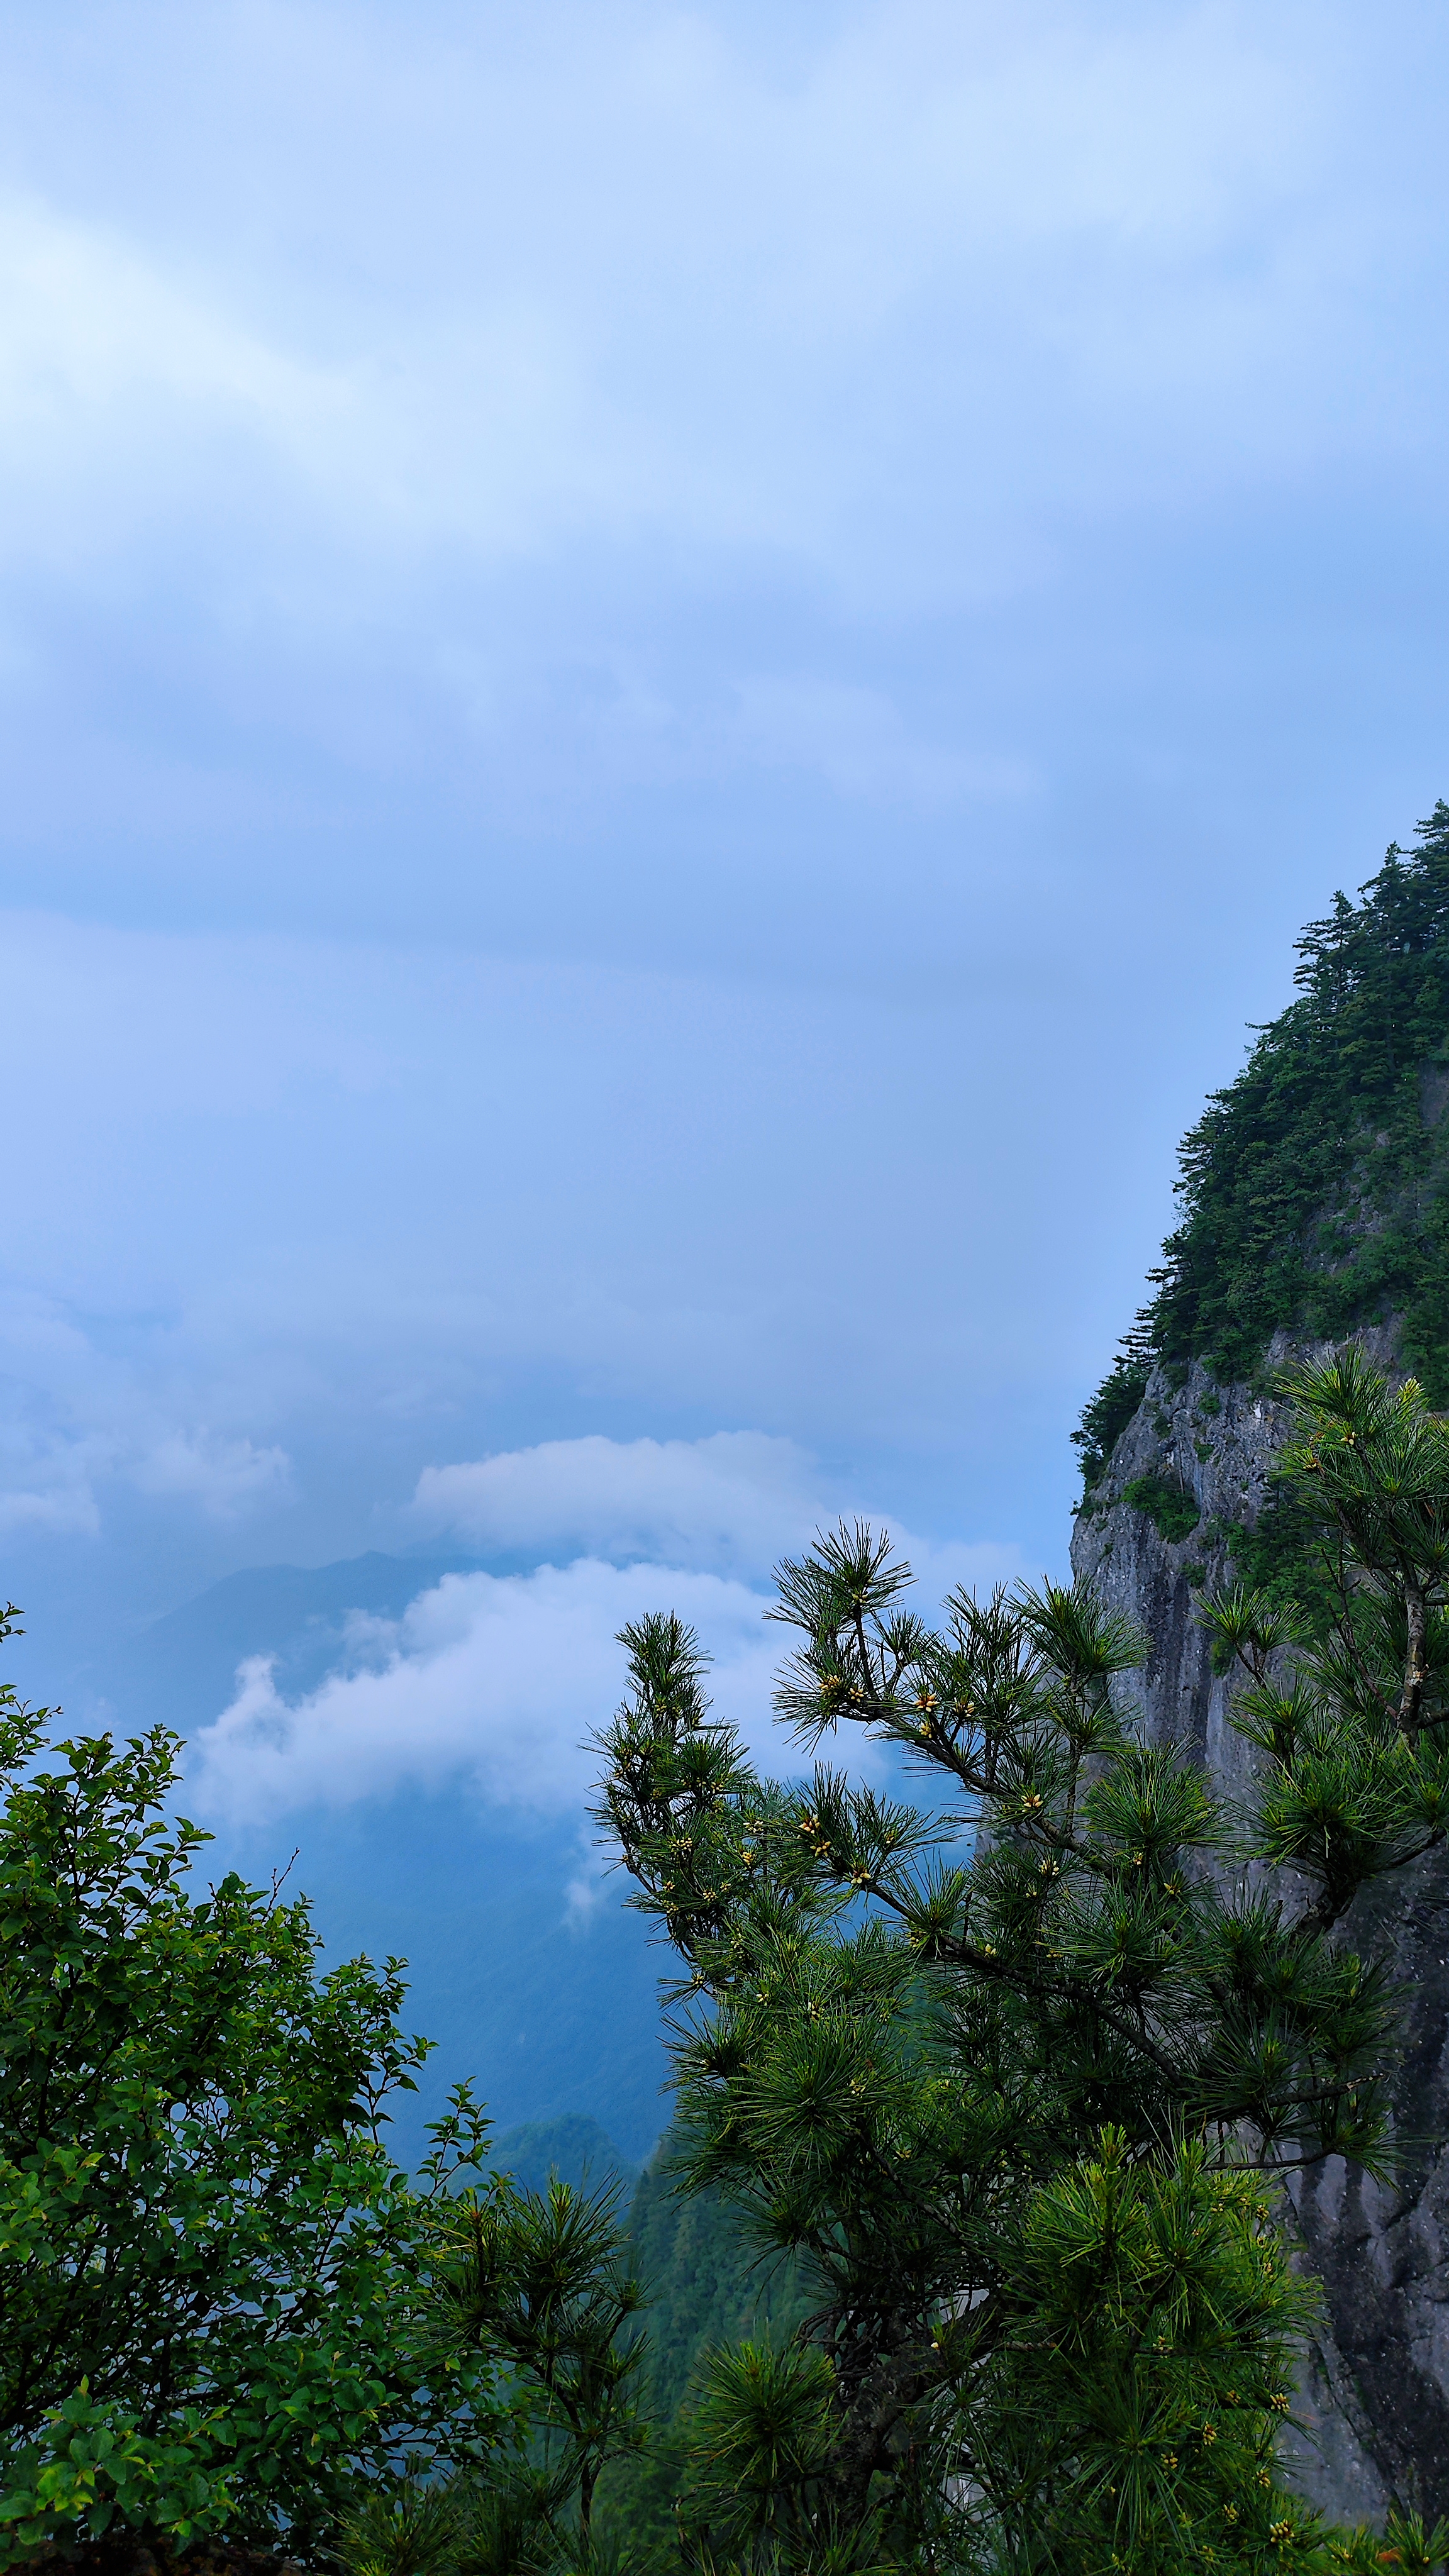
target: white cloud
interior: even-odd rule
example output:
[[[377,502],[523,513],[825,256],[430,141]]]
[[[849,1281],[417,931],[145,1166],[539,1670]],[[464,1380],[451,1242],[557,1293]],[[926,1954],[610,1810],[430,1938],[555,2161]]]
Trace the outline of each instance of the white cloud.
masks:
[[[782,1555],[802,1553],[819,1527],[860,1516],[887,1530],[933,1599],[959,1584],[973,1589],[1015,1579],[1026,1570],[1020,1549],[1000,1542],[931,1541],[912,1534],[893,1514],[869,1508],[792,1441],[756,1432],[715,1433],[693,1442],[643,1439],[622,1443],[599,1435],[549,1442],[476,1461],[426,1469],[419,1478],[412,1514],[429,1531],[448,1531],[483,1548],[564,1558],[581,1553],[615,1562],[648,1557],[662,1564],[753,1577],[765,1576]]]
[[[248,1438],[219,1439],[203,1429],[190,1433],[177,1430],[166,1435],[135,1462],[130,1479],[143,1493],[194,1499],[209,1516],[232,1519],[259,1503],[276,1499],[290,1485],[291,1463],[285,1450],[275,1445],[259,1447]]]
[[[716,1709],[763,1749],[769,1737],[769,1691],[778,1645],[762,1624],[762,1598],[735,1580],[651,1564],[619,1568],[585,1558],[565,1568],[544,1566],[524,1576],[452,1575],[417,1598],[394,1628],[373,1630],[382,1657],[375,1669],[334,1675],[295,1706],[281,1699],[265,1657],[242,1665],[234,1702],[192,1745],[187,1787],[199,1809],[233,1823],[250,1822],[306,1805],[348,1806],[417,1785],[432,1789],[461,1778],[489,1805],[560,1814],[578,1811],[597,1770],[585,1738],[611,1715],[621,1696],[624,1662],[615,1638],[620,1626],[654,1609],[673,1608],[696,1627],[715,1658],[710,1679]]]
[[[233,1521],[290,1493],[291,1463],[285,1448],[185,1420],[187,1401],[174,1387],[145,1385],[129,1355],[119,1355],[39,1292],[16,1287],[0,1298],[0,1529],[95,1535],[101,1526],[103,1493],[107,1487],[193,1504],[212,1521]]]
[[[779,545],[850,578],[865,546],[876,578],[968,579],[1001,544],[1001,503],[1040,469],[1038,371],[1050,375],[1061,479],[1112,484],[1151,462],[1157,441],[1131,437],[1132,412],[1164,414],[1210,472],[1225,404],[1254,451],[1323,436],[1323,405],[1292,392],[1316,367],[1351,386],[1373,299],[1344,316],[1341,222],[1371,234],[1376,214],[1345,145],[1364,77],[1350,20],[1279,10],[1266,26],[1198,7],[963,12],[889,0],[814,31],[790,66],[734,12],[540,6],[517,42],[494,10],[421,36],[414,12],[283,13],[307,70],[202,25],[191,39],[189,96],[201,126],[178,156],[162,95],[134,97],[132,114],[156,132],[151,185],[114,149],[115,105],[94,132],[60,61],[7,157],[35,177],[0,208],[0,423],[15,537],[78,554],[124,497],[118,528],[191,494],[203,511],[231,512],[239,456],[285,476],[322,534],[342,522],[359,557],[442,536],[503,552],[660,527],[689,542]],[[859,508],[882,423],[882,379],[925,434],[920,514],[872,545]],[[975,493],[970,547],[941,547],[939,516]],[[1092,438],[1107,346],[1115,435]],[[115,81],[131,81],[134,31],[125,17]],[[1017,568],[1036,556],[1021,528],[1005,546]],[[291,152],[270,150],[272,128],[297,120]],[[68,174],[79,150],[89,183],[80,203]]]
[[[799,1547],[831,1507],[813,1462],[794,1442],[756,1432],[729,1432],[694,1441],[641,1439],[625,1443],[599,1436],[554,1441],[472,1462],[425,1469],[419,1480],[413,1508],[423,1526],[454,1531],[484,1548],[534,1551],[563,1556],[587,1553],[612,1559],[637,1557],[737,1573],[765,1571],[782,1552]]]
[[[586,1831],[580,1836],[578,1866],[565,1887],[565,1922],[575,1931],[586,1931],[601,1908],[615,1857],[594,1833]]]
[[[399,1622],[355,1618],[347,1634],[347,1665],[297,1704],[282,1699],[266,1657],[242,1666],[234,1702],[192,1745],[191,1794],[208,1813],[245,1823],[314,1803],[337,1806],[462,1779],[488,1804],[565,1814],[579,1810],[596,1766],[584,1740],[618,1705],[625,1671],[616,1631],[649,1610],[673,1609],[694,1626],[713,1660],[708,1683],[718,1713],[736,1724],[761,1761],[789,1769],[797,1759],[772,1727],[770,1692],[785,1640],[763,1620],[768,1594],[740,1577],[760,1577],[782,1549],[801,1550],[826,1511],[813,1462],[790,1441],[737,1432],[686,1443],[581,1437],[424,1473],[416,1506],[424,1519],[494,1548],[574,1556],[515,1575],[453,1574],[415,1599]],[[894,1531],[917,1572],[928,1612],[954,1583],[980,1589],[1023,1570],[1018,1550],[990,1543],[926,1545]],[[585,1924],[597,1899],[596,1881],[582,1868],[568,1885],[570,1919]]]
[[[91,1458],[87,1443],[54,1442],[38,1448],[6,1439],[0,1454],[0,1529],[9,1532],[27,1530],[55,1535],[94,1535],[99,1526],[99,1512],[89,1473]]]
[[[108,418],[139,386],[172,403],[237,407],[261,420],[287,418],[326,381],[290,363],[154,267],[123,235],[110,228],[60,215],[40,201],[11,198],[0,207],[0,416],[11,432],[24,425],[52,430],[68,413]]]

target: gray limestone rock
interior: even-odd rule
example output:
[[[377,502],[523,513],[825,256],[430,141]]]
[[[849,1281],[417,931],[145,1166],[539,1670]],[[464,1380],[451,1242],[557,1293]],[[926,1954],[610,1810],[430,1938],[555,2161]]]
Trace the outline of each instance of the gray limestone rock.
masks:
[[[1321,2284],[1323,2316],[1304,2357],[1292,2457],[1304,2493],[1343,2520],[1378,2518],[1392,2499],[1432,2517],[1449,2511],[1449,2149],[1449,1858],[1440,1853],[1367,1891],[1347,1929],[1364,1941],[1387,1938],[1404,1990],[1406,2026],[1394,2097],[1396,2130],[1406,2158],[1396,2188],[1384,2190],[1337,2159],[1305,2176],[1293,2195],[1305,2266]],[[1122,1700],[1151,1738],[1179,1741],[1207,1766],[1229,1801],[1246,1795],[1257,1755],[1228,1722],[1229,1682],[1213,1673],[1209,1641],[1195,1618],[1195,1593],[1231,1581],[1225,1526],[1255,1522],[1286,1426],[1286,1408],[1258,1387],[1217,1384],[1199,1362],[1179,1388],[1158,1368],[1075,1529],[1073,1571],[1144,1629],[1151,1643],[1148,1664],[1121,1684]],[[1192,1497],[1200,1517],[1190,1533],[1169,1541],[1148,1512],[1125,1499],[1128,1486],[1152,1479]],[[1374,1363],[1393,1369],[1396,1329],[1391,1325],[1359,1336]],[[1265,1358],[1263,1384],[1299,1352],[1280,1336]]]

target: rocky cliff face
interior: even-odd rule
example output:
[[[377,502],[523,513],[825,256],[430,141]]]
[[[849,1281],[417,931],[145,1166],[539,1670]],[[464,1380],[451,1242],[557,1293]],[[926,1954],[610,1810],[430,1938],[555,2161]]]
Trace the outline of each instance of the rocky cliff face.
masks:
[[[1388,1939],[1405,1989],[1406,2031],[1394,2109],[1406,2161],[1396,2188],[1380,2188],[1336,2159],[1304,2180],[1294,2196],[1306,2263],[1322,2285],[1324,2315],[1304,2357],[1296,2472],[1305,2493],[1343,2519],[1378,2518],[1394,2498],[1431,2516],[1449,2511],[1449,2150],[1436,2145],[1449,2131],[1449,1859],[1439,1854],[1369,1891],[1349,1924],[1349,1937]],[[1148,1734],[1188,1745],[1230,1799],[1247,1791],[1256,1754],[1228,1722],[1229,1683],[1213,1673],[1208,1641],[1195,1619],[1195,1593],[1233,1580],[1225,1543],[1229,1524],[1255,1525],[1286,1424],[1283,1407],[1244,1386],[1218,1385],[1198,1362],[1179,1389],[1159,1367],[1076,1528],[1074,1571],[1143,1627],[1152,1643],[1148,1666],[1123,1682],[1123,1698]],[[1398,1331],[1392,1324],[1360,1336],[1375,1364],[1392,1368]],[[1266,1375],[1296,1354],[1281,1335],[1268,1353]]]

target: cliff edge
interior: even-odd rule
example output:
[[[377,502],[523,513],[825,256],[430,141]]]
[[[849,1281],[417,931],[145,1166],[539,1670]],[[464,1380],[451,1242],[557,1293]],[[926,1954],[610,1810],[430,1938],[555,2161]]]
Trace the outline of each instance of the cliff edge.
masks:
[[[1397,2189],[1384,2189],[1336,2159],[1311,2173],[1296,2196],[1305,2262],[1323,2286],[1324,2322],[1304,2358],[1296,2479],[1307,2496],[1344,2520],[1379,2519],[1394,2499],[1434,2516],[1449,2511],[1449,2147],[1449,1891],[1449,1858],[1441,1854],[1369,1893],[1348,1923],[1348,1938],[1386,1932],[1405,1992],[1406,2030],[1393,2103],[1398,2138],[1411,2143]],[[1255,1753],[1228,1721],[1229,1681],[1213,1671],[1210,1642],[1194,1616],[1197,1593],[1235,1580],[1232,1537],[1261,1525],[1287,1409],[1258,1385],[1217,1381],[1197,1362],[1181,1386],[1154,1370],[1138,1411],[1117,1441],[1093,1510],[1079,1517],[1073,1548],[1073,1571],[1144,1628],[1151,1642],[1148,1665],[1119,1686],[1147,1735],[1189,1745],[1230,1799],[1245,1790]],[[1158,1504],[1170,1536],[1127,1490],[1187,1497],[1175,1514]],[[1394,1327],[1362,1334],[1376,1365],[1393,1364]],[[1268,1358],[1276,1366],[1306,1354],[1278,1336]]]
[[[1289,1419],[1277,1382],[1284,1368],[1353,1336],[1391,1376],[1418,1375],[1434,1404],[1449,1408],[1449,888],[1449,808],[1439,804],[1410,853],[1393,848],[1356,905],[1344,897],[1300,941],[1299,999],[1260,1035],[1242,1075],[1215,1098],[1182,1147],[1181,1221],[1153,1278],[1156,1291],[1082,1420],[1084,1491],[1072,1546],[1073,1571],[1147,1632],[1150,1660],[1120,1688],[1144,1732],[1188,1745],[1230,1802],[1247,1790],[1256,1753],[1230,1724],[1229,1692],[1195,1612],[1199,1593],[1244,1581],[1293,1588],[1308,1546],[1273,1478]],[[1304,2263],[1322,2285],[1323,2319],[1304,2356],[1296,2471],[1304,2492],[1342,2519],[1381,2518],[1391,2500],[1433,2516],[1449,2512],[1449,1927],[1449,1856],[1439,1853],[1369,1890],[1346,1925],[1347,1937],[1386,1939],[1404,1990],[1405,2031],[1393,2102],[1403,2165],[1395,2188],[1380,2187],[1337,2158],[1305,2175],[1294,2195]]]

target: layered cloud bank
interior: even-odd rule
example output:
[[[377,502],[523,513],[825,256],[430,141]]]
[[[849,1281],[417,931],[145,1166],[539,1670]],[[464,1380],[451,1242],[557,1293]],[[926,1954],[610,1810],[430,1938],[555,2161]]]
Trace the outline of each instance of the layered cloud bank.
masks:
[[[6,1667],[36,1699],[104,1697],[113,1645],[239,1569],[321,1564],[444,1538],[504,1585],[364,1637],[314,1704],[253,1676],[208,1754],[216,1799],[298,1802],[386,1776],[522,1780],[485,1680],[513,1638],[556,1673],[529,1723],[569,1770],[640,1567],[757,1590],[818,1519],[888,1496],[912,1529],[1014,1532],[1031,1566],[1062,1563],[1073,1477],[1067,1434],[1166,1231],[1173,1142],[1287,995],[1290,940],[1443,790],[1448,24],[1441,8],[1226,0],[834,0],[793,12],[704,1],[271,1],[260,9],[95,0],[0,14],[0,739],[5,757],[6,1253],[0,1288],[0,1540],[30,1631]],[[535,1576],[559,1576],[553,1663]]]
[[[794,1442],[753,1432],[719,1433],[695,1442],[641,1439],[627,1444],[601,1437],[551,1442],[471,1463],[424,1470],[413,1506],[422,1523],[471,1539],[481,1548],[603,1553],[612,1559],[651,1556],[661,1563],[756,1571],[799,1544],[828,1504],[811,1460]]]
[[[762,1628],[760,1598],[739,1583],[650,1564],[619,1568],[586,1558],[566,1568],[546,1566],[527,1576],[452,1575],[419,1596],[399,1623],[357,1622],[355,1646],[365,1668],[335,1675],[296,1707],[279,1699],[265,1658],[244,1665],[232,1706],[199,1739],[189,1785],[204,1811],[241,1824],[310,1804],[346,1805],[457,1780],[487,1803],[562,1814],[578,1809],[599,1766],[586,1741],[619,1701],[624,1668],[615,1631],[653,1609],[673,1607],[709,1640],[715,1657],[714,1694],[719,1713],[737,1721],[757,1744],[765,1733],[774,1649]]]
[[[400,1539],[391,1511],[427,1465],[574,1435],[755,1425],[843,1458],[920,1523],[1015,1529],[1059,1550],[1072,1480],[1064,1437],[1164,1232],[1172,1141],[1281,1001],[1290,938],[1442,789],[1447,23],[1427,2],[1207,0],[834,0],[793,12],[699,0],[365,0],[203,10],[164,0],[0,12],[0,712],[8,1229],[0,1349],[0,1534],[39,1637],[50,1602],[89,1670],[112,1635],[248,1560],[320,1561]],[[791,1461],[762,1459],[746,1528],[723,1454],[658,1468],[627,1549],[731,1576],[791,1536]],[[527,1467],[438,1468],[418,1508],[472,1519],[479,1547],[611,1555],[585,1492],[572,1530],[535,1539],[544,1454]],[[691,1550],[673,1527],[713,1479],[731,1536]]]
[[[770,1691],[783,1640],[764,1620],[768,1566],[784,1550],[800,1551],[835,1500],[807,1455],[788,1441],[735,1432],[688,1443],[580,1438],[425,1471],[415,1505],[421,1519],[499,1553],[535,1552],[557,1559],[518,1573],[453,1573],[421,1592],[397,1622],[356,1616],[348,1630],[345,1665],[295,1704],[281,1697],[266,1657],[242,1666],[234,1701],[193,1745],[189,1792],[202,1811],[240,1825],[306,1806],[343,1806],[454,1782],[487,1804],[562,1816],[579,1812],[598,1766],[588,1739],[619,1703],[625,1672],[617,1631],[652,1610],[673,1609],[694,1627],[712,1660],[711,1689],[717,1713],[737,1725],[755,1754],[778,1763],[792,1759],[771,1735]],[[985,1585],[1021,1571],[1017,1551],[993,1545],[914,1548],[901,1532],[930,1602],[951,1584]]]
[[[18,1533],[92,1537],[102,1528],[101,1493],[108,1489],[179,1505],[224,1528],[263,1508],[283,1506],[291,1499],[291,1462],[285,1448],[230,1426],[198,1421],[192,1404],[179,1422],[175,1389],[146,1383],[127,1356],[119,1357],[45,1296],[10,1286],[0,1288],[0,1535],[8,1540]]]

